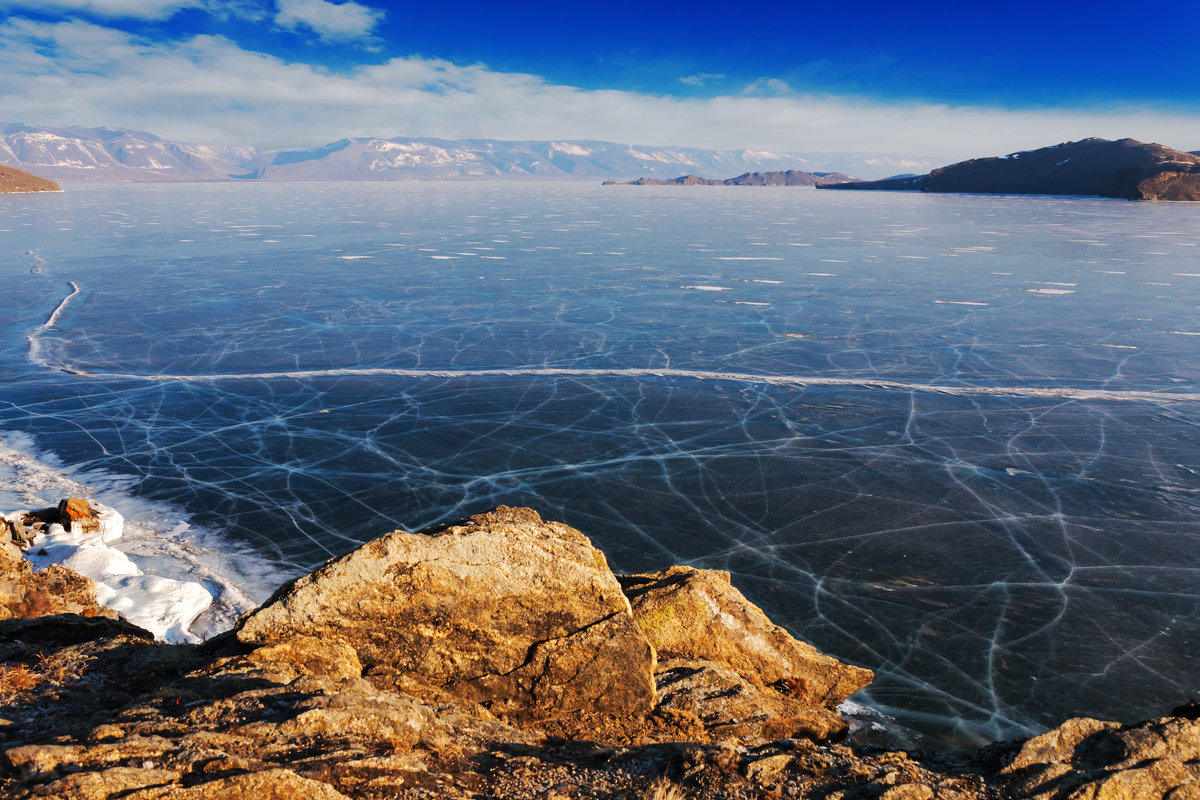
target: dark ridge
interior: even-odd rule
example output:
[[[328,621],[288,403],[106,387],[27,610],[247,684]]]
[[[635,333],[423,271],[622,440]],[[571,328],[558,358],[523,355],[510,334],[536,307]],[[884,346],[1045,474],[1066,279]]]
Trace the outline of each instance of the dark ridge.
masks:
[[[749,172],[729,179],[709,179],[690,174],[670,179],[641,178],[631,181],[623,182],[612,180],[603,182],[603,185],[635,185],[640,186],[653,185],[657,186],[676,185],[682,186],[699,185],[758,186],[818,186],[853,181],[852,177],[836,172],[807,172],[799,170],[785,170],[787,171]]]
[[[1200,200],[1200,156],[1161,145],[1142,143],[1132,139],[1110,140],[1090,138],[1004,156],[968,160],[937,169],[923,176],[864,182],[848,182],[818,187],[836,189],[903,190],[944,193],[1026,194],[1095,196],[1135,200]]]

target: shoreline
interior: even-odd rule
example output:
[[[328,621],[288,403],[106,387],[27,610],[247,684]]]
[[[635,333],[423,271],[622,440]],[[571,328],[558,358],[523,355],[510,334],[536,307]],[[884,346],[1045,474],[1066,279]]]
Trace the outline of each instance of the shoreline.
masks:
[[[56,505],[62,497],[84,497],[116,517],[115,528],[102,536],[62,527],[52,536],[43,536],[33,547],[47,550],[44,557],[31,548],[25,557],[39,572],[53,563],[80,563],[77,568],[112,591],[103,604],[118,610],[143,606],[150,610],[136,612],[136,623],[164,635],[182,622],[181,613],[189,619],[171,635],[175,641],[201,641],[229,629],[240,615],[263,599],[284,573],[258,556],[224,541],[219,549],[212,548],[218,537],[214,532],[193,528],[182,511],[163,504],[136,498],[130,479],[94,473],[80,475],[39,449],[25,435],[0,431],[0,526],[30,511]],[[180,594],[191,599],[184,603],[194,614],[170,602],[169,597]],[[210,598],[201,605],[201,591]]]
[[[1200,785],[1200,702],[1181,707],[1168,716],[1130,725],[1076,718],[1032,739],[939,753],[844,744],[846,723],[834,708],[872,674],[819,653],[776,627],[729,583],[729,574],[680,566],[647,575],[613,576],[586,536],[525,509],[500,508],[427,533],[392,532],[284,586],[230,632],[199,645],[155,643],[145,630],[89,611],[0,621],[0,691],[6,699],[0,748],[0,790],[15,800],[38,798],[166,800],[315,797],[325,800],[446,797],[461,800],[580,798],[824,798],[828,800],[1065,800],[1083,797],[1189,797]]]

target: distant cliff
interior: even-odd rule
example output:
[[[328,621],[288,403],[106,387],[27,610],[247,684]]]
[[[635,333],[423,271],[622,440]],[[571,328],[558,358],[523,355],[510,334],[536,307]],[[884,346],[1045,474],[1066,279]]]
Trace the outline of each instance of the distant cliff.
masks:
[[[57,183],[37,176],[23,170],[11,167],[0,166],[0,193],[56,192],[62,191]]]
[[[820,188],[850,189],[909,190],[944,193],[1085,195],[1136,200],[1200,200],[1200,155],[1177,150],[1158,144],[1145,144],[1129,138],[1116,141],[1091,138],[1000,157],[974,159],[935,169],[926,175],[827,185]]]
[[[605,181],[602,185],[719,185],[742,186],[818,186],[854,181],[852,177],[836,172],[810,172],[791,169],[784,171],[760,172],[750,172],[728,179],[707,179],[691,174],[669,179],[641,178],[629,182]]]

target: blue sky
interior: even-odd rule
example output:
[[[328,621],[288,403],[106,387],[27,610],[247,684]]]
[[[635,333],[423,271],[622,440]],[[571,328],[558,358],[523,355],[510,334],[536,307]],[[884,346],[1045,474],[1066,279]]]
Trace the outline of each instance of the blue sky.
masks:
[[[1030,2],[986,3],[806,2],[711,5],[638,3],[616,0],[602,4],[390,3],[319,0],[0,0],[0,105],[7,121],[132,127],[187,141],[285,146],[317,145],[346,135],[598,139],[630,142],[817,152],[861,151],[944,158],[993,154],[1092,135],[1151,139],[1187,149],[1200,149],[1200,79],[1191,32],[1200,29],[1200,1],[1153,4]]]

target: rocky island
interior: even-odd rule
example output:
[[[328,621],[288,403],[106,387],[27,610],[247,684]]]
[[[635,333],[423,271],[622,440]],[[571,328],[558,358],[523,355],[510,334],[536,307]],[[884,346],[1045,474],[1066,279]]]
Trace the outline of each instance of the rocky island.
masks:
[[[21,553],[54,526],[99,525],[87,500],[73,497],[52,508],[7,517],[0,541],[0,796],[25,800],[233,800],[433,798],[821,798],[825,800],[1200,798],[1200,703],[1138,725],[1079,718],[1025,742],[1000,743],[981,750],[932,754],[847,746],[839,703],[872,680],[872,672],[825,656],[773,624],[730,583],[729,573],[678,566],[646,575],[616,575],[582,533],[527,509],[504,507],[423,533],[392,532],[280,588],[264,605],[242,617],[235,630],[200,644],[164,644],[97,604],[90,581],[61,566],[34,572]]]
[[[836,172],[808,172],[797,170],[764,172],[750,172],[728,179],[708,179],[690,174],[671,179],[639,178],[633,181],[621,182],[613,180],[605,181],[603,185],[665,186],[672,185],[684,186],[699,185],[709,186],[716,185],[739,186],[820,186],[854,181],[852,177]]]
[[[1200,155],[1177,150],[1158,144],[1146,144],[1129,138],[1112,141],[1096,137],[998,157],[972,159],[936,169],[926,175],[904,176],[875,181],[822,184],[817,188],[834,189],[890,190],[948,193],[1027,194],[1094,196],[1133,200],[1200,201]]]
[[[39,177],[24,170],[6,166],[0,166],[0,193],[61,192],[61,188],[58,184],[50,180]]]

